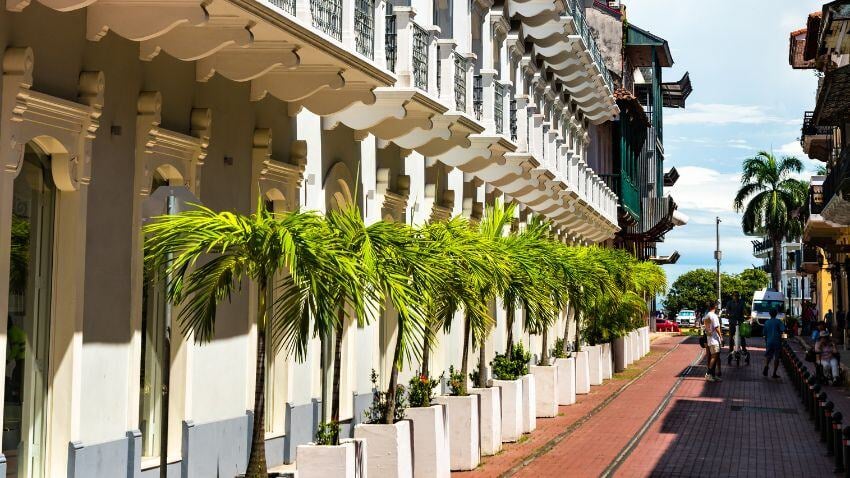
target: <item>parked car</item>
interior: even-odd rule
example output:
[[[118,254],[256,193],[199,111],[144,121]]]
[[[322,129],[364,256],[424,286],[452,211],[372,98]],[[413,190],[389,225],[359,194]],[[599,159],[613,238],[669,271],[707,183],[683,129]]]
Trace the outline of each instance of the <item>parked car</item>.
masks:
[[[691,310],[680,310],[677,315],[675,321],[679,326],[689,327],[693,327],[696,322],[696,315],[695,311]]]
[[[655,318],[655,330],[658,332],[679,332],[679,326],[674,322],[670,320],[662,318]]]

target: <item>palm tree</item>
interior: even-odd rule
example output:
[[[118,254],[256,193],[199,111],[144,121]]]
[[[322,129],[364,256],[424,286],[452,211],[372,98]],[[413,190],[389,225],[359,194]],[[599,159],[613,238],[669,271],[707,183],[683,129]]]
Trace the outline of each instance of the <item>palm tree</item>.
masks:
[[[167,296],[174,305],[183,304],[176,321],[185,335],[192,334],[197,342],[206,343],[214,338],[217,306],[221,301],[229,300],[234,290],[239,290],[244,279],[256,281],[258,288],[256,380],[251,452],[246,472],[248,478],[267,478],[265,451],[264,402],[267,333],[272,325],[266,298],[276,273],[286,269],[290,274],[290,282],[303,290],[312,290],[318,295],[329,291],[324,285],[338,281],[310,282],[304,271],[321,271],[325,278],[357,275],[352,263],[345,260],[338,243],[327,231],[320,217],[313,213],[296,211],[277,215],[267,212],[260,198],[255,214],[248,216],[227,212],[217,213],[202,206],[174,215],[159,217],[145,227],[145,259],[147,270],[164,270],[167,278]],[[297,320],[309,315],[302,310],[299,315],[276,314],[282,319]],[[314,307],[312,312],[320,316],[329,312]],[[297,294],[293,294],[289,301],[298,303]],[[299,343],[298,348],[303,351],[306,345]],[[285,312],[293,312],[298,308],[290,308]]]
[[[806,194],[804,183],[792,177],[795,173],[800,173],[802,169],[802,162],[794,157],[786,156],[778,160],[772,153],[761,151],[755,156],[744,161],[740,188],[734,199],[734,207],[737,212],[743,212],[742,223],[743,232],[747,234],[762,234],[771,239],[774,245],[772,252],[772,286],[778,291],[781,278],[781,242],[783,238],[791,239],[800,229],[799,220],[796,216],[796,212],[805,202]]]
[[[576,329],[575,350],[580,350],[581,337],[583,332],[583,320],[586,319],[591,322],[599,318],[600,310],[599,304],[604,301],[621,293],[625,288],[627,272],[626,265],[633,257],[623,250],[615,249],[607,249],[596,246],[583,247],[579,252],[582,264],[587,274],[579,292],[574,296]]]

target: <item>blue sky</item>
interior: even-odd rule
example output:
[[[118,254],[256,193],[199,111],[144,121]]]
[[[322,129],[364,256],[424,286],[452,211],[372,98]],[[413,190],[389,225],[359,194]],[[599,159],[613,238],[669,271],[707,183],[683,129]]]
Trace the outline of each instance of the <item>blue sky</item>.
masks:
[[[710,2],[658,0],[631,0],[626,2],[628,21],[669,41],[675,65],[664,71],[664,81],[678,80],[685,71],[689,71],[694,90],[684,110],[665,109],[665,171],[674,165],[682,175],[676,185],[667,189],[690,219],[689,224],[669,232],[657,251],[663,256],[677,249],[682,256],[677,265],[665,266],[670,284],[682,273],[700,267],[714,268],[713,253],[715,246],[714,217],[721,217],[721,248],[724,253],[722,270],[734,273],[761,262],[752,256],[751,238],[741,232],[740,217],[732,208],[733,197],[740,184],[741,161],[762,149],[800,157],[810,172],[817,166],[804,155],[799,145],[800,130],[804,111],[813,109],[817,82],[813,70],[792,70],[788,63],[789,33],[804,26],[808,14],[821,8],[823,2],[807,0],[715,0]]]

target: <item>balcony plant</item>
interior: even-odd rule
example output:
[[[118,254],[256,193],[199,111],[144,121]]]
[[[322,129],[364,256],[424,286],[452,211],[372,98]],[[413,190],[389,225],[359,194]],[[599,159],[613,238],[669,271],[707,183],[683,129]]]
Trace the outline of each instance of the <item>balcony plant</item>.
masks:
[[[264,399],[266,356],[265,342],[268,336],[286,328],[294,315],[271,311],[265,299],[275,276],[280,270],[287,270],[290,283],[298,290],[313,290],[317,296],[330,292],[327,285],[347,281],[357,275],[353,262],[349,260],[340,243],[328,230],[319,216],[313,213],[297,211],[281,214],[268,213],[260,199],[255,213],[249,216],[226,212],[218,213],[202,206],[178,214],[159,217],[145,226],[145,264],[148,270],[165,270],[167,296],[170,302],[183,305],[176,321],[184,334],[192,334],[198,343],[207,343],[214,338],[218,303],[227,300],[246,278],[257,282],[257,343],[255,397],[251,449],[245,476],[254,478],[267,476],[265,452]],[[331,312],[322,303],[312,303],[313,312],[319,316]]]

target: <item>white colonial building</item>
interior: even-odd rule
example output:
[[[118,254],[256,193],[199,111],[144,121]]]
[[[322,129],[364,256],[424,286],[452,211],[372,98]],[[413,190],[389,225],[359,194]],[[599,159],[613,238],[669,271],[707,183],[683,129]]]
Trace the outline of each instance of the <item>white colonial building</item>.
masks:
[[[586,244],[607,242],[617,231],[618,198],[587,164],[589,130],[618,116],[611,80],[583,17],[585,5],[579,0],[451,0],[386,3],[382,0],[4,0],[0,14],[0,53],[3,57],[0,126],[0,271],[0,309],[0,348],[6,356],[1,477],[140,477],[159,476],[162,324],[172,313],[159,291],[145,285],[140,231],[144,220],[189,200],[217,209],[249,213],[261,193],[278,210],[304,208],[322,211],[336,194],[352,193],[368,221],[391,220],[418,224],[459,214],[475,219],[497,198],[522,205],[521,221],[531,212],[548,216],[565,242]],[[247,286],[221,307],[215,340],[203,346],[173,331],[168,411],[168,476],[197,477],[232,476],[246,464],[254,386],[255,306]],[[267,451],[270,465],[294,462],[296,445],[312,440],[321,405],[320,349],[317,340],[304,364],[280,354],[272,359],[268,381]],[[394,321],[390,313],[362,329],[350,323],[343,346],[342,415],[346,435],[371,401],[370,371],[388,374]],[[435,372],[459,365],[462,340],[458,327],[443,338],[431,361]],[[497,327],[485,348],[489,356],[504,345],[505,330]]]

